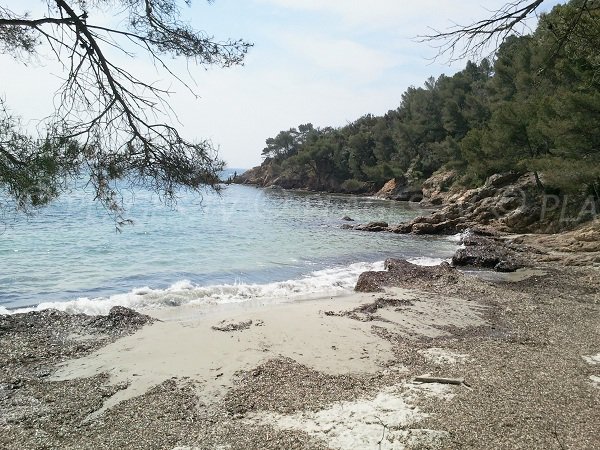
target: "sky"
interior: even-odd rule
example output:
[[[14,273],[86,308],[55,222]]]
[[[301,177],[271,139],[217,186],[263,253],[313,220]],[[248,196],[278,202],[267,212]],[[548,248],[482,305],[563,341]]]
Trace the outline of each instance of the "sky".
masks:
[[[190,7],[183,6],[183,19],[218,39],[241,38],[254,44],[246,58],[244,66],[225,69],[187,66],[180,61],[172,61],[173,67],[192,83],[199,98],[195,98],[182,86],[174,84],[170,101],[176,113],[181,134],[192,139],[210,139],[219,150],[219,155],[230,168],[249,168],[260,163],[265,140],[281,131],[309,122],[318,127],[342,126],[368,113],[379,115],[399,106],[402,93],[410,86],[421,86],[428,77],[454,73],[462,69],[466,61],[458,61],[448,65],[446,58],[432,60],[438,51],[427,43],[420,42],[416,37],[430,33],[431,29],[446,30],[455,23],[466,24],[485,17],[504,4],[506,0],[362,0],[217,0],[213,3],[195,0]],[[26,65],[0,54],[0,94],[13,112],[21,114],[28,125],[44,117],[53,108],[53,93],[59,83],[60,71],[51,61],[41,58]],[[147,59],[138,54],[133,60],[119,55],[121,63],[142,73],[147,79],[164,83],[171,83],[164,73],[157,73]],[[43,12],[41,0],[0,0],[15,11],[31,10],[33,17]],[[541,12],[560,2],[546,1]],[[101,20],[110,22],[111,10]]]

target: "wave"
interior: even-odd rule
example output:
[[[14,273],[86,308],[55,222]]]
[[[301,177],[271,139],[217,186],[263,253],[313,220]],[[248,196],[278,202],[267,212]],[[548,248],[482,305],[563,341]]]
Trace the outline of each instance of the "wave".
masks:
[[[152,309],[184,305],[218,304],[243,302],[251,299],[276,300],[284,299],[289,300],[343,295],[352,291],[360,274],[365,271],[384,270],[384,263],[380,261],[373,263],[357,263],[342,267],[337,267],[315,271],[303,278],[262,284],[230,284],[203,286],[184,280],[178,282],[165,289],[154,289],[149,287],[137,288],[127,293],[95,298],[84,297],[69,301],[41,303],[37,306],[10,310],[0,306],[0,314],[12,314],[51,309],[55,309],[75,314],[106,315],[113,306],[122,306],[141,311]]]
[[[414,264],[422,266],[435,266],[439,265],[443,262],[451,262],[451,259],[438,258],[428,257],[414,257],[416,258],[411,258],[407,259],[407,261],[413,264]]]
[[[447,236],[447,238],[445,238],[451,242],[453,242],[460,243],[471,235],[471,231],[469,230],[465,230],[465,231],[457,233],[457,234]]]
[[[239,283],[202,286],[186,280],[179,281],[165,289],[156,289],[148,287],[136,288],[127,293],[95,298],[83,297],[73,300],[49,302],[44,302],[32,307],[10,309],[0,306],[0,314],[14,314],[53,309],[73,314],[106,315],[113,306],[122,306],[140,311],[184,305],[192,305],[237,303],[255,299],[267,301],[308,299],[329,296],[340,296],[352,292],[360,274],[366,271],[384,271],[384,261],[371,263],[362,262],[340,267],[336,267],[315,271],[301,278],[262,284]],[[436,266],[449,259],[427,257],[423,256],[407,259],[411,263],[423,266]]]

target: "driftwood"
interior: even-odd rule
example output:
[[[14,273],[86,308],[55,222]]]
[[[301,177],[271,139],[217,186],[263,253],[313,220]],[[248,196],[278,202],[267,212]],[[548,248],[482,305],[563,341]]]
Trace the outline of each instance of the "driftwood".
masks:
[[[423,376],[419,376],[414,379],[415,382],[428,383],[439,383],[443,384],[462,385],[466,385],[468,386],[465,382],[463,378],[445,378],[439,377]]]

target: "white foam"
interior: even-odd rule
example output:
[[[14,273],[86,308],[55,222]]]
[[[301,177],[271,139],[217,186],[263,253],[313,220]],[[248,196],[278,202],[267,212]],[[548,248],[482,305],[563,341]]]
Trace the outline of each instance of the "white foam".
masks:
[[[460,243],[463,239],[465,237],[468,235],[468,231],[466,231],[452,235],[446,237],[447,240],[453,242]]]
[[[241,302],[253,299],[275,300],[280,299],[299,299],[343,295],[352,291],[360,274],[365,271],[384,271],[384,263],[380,261],[373,263],[356,263],[348,266],[331,268],[317,271],[299,279],[263,284],[245,284],[241,283],[222,285],[198,286],[187,280],[182,280],[165,289],[153,289],[149,287],[136,288],[127,293],[97,298],[80,298],[75,300],[59,302],[45,302],[34,307],[11,310],[0,307],[0,314],[11,314],[50,309],[55,309],[71,313],[83,313],[93,315],[107,314],[113,306],[123,306],[138,310],[152,309],[189,304],[212,304]]]
[[[437,258],[427,257],[417,257],[413,258],[407,259],[407,261],[413,264],[419,265],[422,266],[435,266],[439,265],[443,262],[450,262],[450,260],[448,259]]]

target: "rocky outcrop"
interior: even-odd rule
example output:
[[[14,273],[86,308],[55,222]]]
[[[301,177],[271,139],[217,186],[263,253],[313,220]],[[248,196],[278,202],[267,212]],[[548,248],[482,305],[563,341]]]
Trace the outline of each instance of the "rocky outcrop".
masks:
[[[411,221],[391,228],[390,231],[398,233],[433,234],[452,234],[473,228],[489,226],[497,230],[507,232],[529,232],[538,231],[544,224],[540,223],[542,202],[542,195],[533,174],[522,175],[515,173],[498,174],[488,178],[482,187],[461,191],[448,191],[442,194],[442,186],[452,180],[452,173],[434,175],[434,180],[425,182],[426,203],[443,203],[443,207],[429,216],[418,217]]]
[[[457,177],[457,173],[454,171],[440,170],[432,175],[431,177],[424,181],[422,185],[423,203],[431,205],[441,205],[444,201]]]
[[[558,234],[531,234],[514,237],[510,239],[510,244],[521,248],[526,247],[531,252],[537,252],[537,258],[543,261],[560,261],[567,265],[572,265],[583,266],[587,265],[600,264],[600,220],[596,220],[591,222],[581,225],[575,229]]]
[[[371,223],[355,226],[344,224],[342,228],[376,232],[387,231],[403,234],[454,234],[469,229],[476,229],[480,230],[488,228],[503,232],[514,233],[524,233],[555,232],[568,226],[563,222],[557,225],[556,217],[545,217],[543,192],[540,188],[540,179],[531,173],[506,172],[490,176],[482,186],[470,190],[456,184],[460,175],[455,171],[441,171],[435,173],[421,185],[409,184],[405,177],[397,177],[388,181],[375,195],[381,198],[405,201],[419,201],[422,206],[435,208],[431,214],[418,217],[408,222],[392,226]],[[348,180],[340,185],[327,180],[322,180],[318,183],[304,178],[297,174],[280,175],[281,169],[267,159],[262,165],[237,176],[233,182],[262,186],[346,193],[374,193],[373,184],[353,180]],[[360,188],[354,189],[349,181],[353,181],[360,184]]]
[[[393,287],[418,288],[435,284],[452,284],[457,282],[462,275],[455,267],[468,267],[494,270],[500,272],[513,272],[520,268],[527,266],[529,262],[523,253],[518,252],[499,238],[472,233],[467,233],[462,240],[462,247],[457,251],[452,259],[452,265],[446,262],[436,266],[419,266],[402,259],[386,259],[385,264],[385,271],[375,271],[365,272],[360,275],[354,290],[361,292],[380,292],[386,287]]]
[[[526,265],[525,259],[520,255],[501,241],[493,238],[470,233],[462,241],[462,248],[458,249],[452,259],[453,266],[465,266],[477,268],[490,269],[500,272],[513,272]]]
[[[238,174],[233,180],[234,183],[241,184],[246,184],[260,186],[266,186],[269,182],[269,175],[263,165],[261,165],[248,170],[241,174]]]
[[[353,228],[358,231],[365,231],[374,232],[389,231],[389,226],[387,222],[369,222],[369,223],[352,227]]]
[[[261,165],[248,170],[234,178],[233,182],[237,184],[244,184],[262,187],[274,187],[286,189],[298,189],[307,188],[306,182],[307,181],[299,177],[283,177],[277,174],[273,165],[268,162],[266,162]]]
[[[418,185],[412,184],[408,184],[404,177],[397,177],[390,180],[375,194],[376,197],[393,200],[400,201],[420,202],[423,198],[423,193],[421,187]]]

